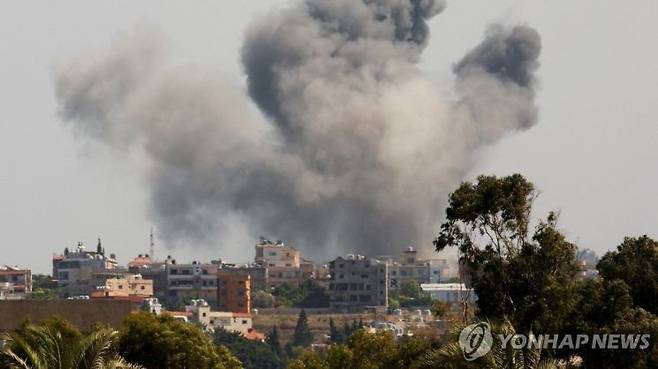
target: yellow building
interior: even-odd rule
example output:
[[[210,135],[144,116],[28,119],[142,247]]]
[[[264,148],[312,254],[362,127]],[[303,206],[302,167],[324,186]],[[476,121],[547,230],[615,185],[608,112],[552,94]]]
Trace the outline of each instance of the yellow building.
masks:
[[[144,279],[138,274],[136,275],[129,275],[125,278],[113,278],[107,279],[103,285],[97,286],[95,290],[91,293],[91,298],[110,297],[141,297],[145,298],[153,296],[153,281]]]

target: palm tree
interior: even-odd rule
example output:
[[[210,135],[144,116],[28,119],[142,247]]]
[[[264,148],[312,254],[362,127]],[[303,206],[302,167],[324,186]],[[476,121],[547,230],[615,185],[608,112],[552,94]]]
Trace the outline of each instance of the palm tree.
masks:
[[[470,362],[464,359],[462,350],[458,342],[459,335],[465,325],[459,325],[450,330],[448,343],[440,348],[429,351],[425,356],[419,369],[469,369],[473,368],[484,369],[575,369],[581,367],[578,358],[573,358],[568,361],[542,357],[541,348],[527,348],[518,350],[510,347],[503,347],[500,341],[495,338],[489,354]],[[496,334],[513,335],[517,332],[508,320],[499,325],[492,324],[491,328]]]
[[[116,347],[118,335],[117,331],[107,328],[98,329],[87,336],[76,336],[66,335],[55,326],[42,326],[28,325],[23,328],[5,336],[4,348],[0,352],[0,369],[49,369],[53,368],[64,369],[141,369],[141,367],[128,363],[116,353]]]

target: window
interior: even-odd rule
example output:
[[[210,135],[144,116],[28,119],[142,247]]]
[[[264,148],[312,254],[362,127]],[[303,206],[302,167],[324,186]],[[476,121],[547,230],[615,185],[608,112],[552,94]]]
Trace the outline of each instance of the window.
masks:
[[[244,325],[248,324],[248,321],[246,320],[242,320],[242,324]]]
[[[145,286],[141,285],[143,286],[140,286],[141,291],[142,290],[145,290]]]
[[[201,314],[203,315],[201,316],[206,317],[206,313],[205,312]]]

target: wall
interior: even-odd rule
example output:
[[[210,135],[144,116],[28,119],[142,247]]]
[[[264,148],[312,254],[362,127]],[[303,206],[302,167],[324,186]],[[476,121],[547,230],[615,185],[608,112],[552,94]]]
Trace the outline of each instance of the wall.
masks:
[[[58,316],[64,318],[83,331],[89,331],[92,326],[97,323],[105,324],[115,328],[119,328],[124,319],[134,310],[130,301],[96,300],[18,300],[16,301],[0,301],[0,332],[6,332],[17,328],[24,320],[29,319],[32,323],[37,323],[47,318]]]

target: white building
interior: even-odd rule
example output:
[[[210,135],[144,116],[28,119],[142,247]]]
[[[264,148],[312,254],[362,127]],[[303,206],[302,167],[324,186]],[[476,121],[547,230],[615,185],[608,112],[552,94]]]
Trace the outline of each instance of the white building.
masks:
[[[469,302],[473,302],[477,300],[475,293],[472,288],[468,288],[462,283],[425,283],[420,285],[422,290],[429,293],[434,301],[435,300],[450,303],[458,303],[464,301]]]

